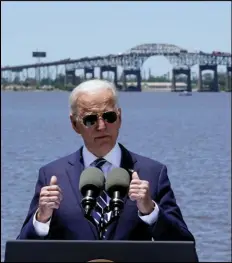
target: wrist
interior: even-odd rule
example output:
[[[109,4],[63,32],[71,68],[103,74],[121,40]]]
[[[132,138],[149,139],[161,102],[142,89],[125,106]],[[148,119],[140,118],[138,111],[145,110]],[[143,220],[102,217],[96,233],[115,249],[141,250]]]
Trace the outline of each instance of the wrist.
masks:
[[[41,215],[41,212],[39,211],[37,211],[36,216],[36,220],[39,222],[43,223],[47,223],[50,219],[52,217],[49,217]]]
[[[141,215],[141,216],[145,216],[150,214],[154,211],[155,207],[155,203],[152,201],[151,202],[147,208],[139,210],[139,211]]]

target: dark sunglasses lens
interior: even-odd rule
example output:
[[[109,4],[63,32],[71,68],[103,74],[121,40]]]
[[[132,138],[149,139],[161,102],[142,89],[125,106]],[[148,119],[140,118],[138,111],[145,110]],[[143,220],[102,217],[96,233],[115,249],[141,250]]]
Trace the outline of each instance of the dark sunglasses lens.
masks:
[[[89,127],[93,125],[97,122],[97,115],[88,115],[83,118],[83,122],[85,126]]]
[[[117,114],[114,112],[105,112],[102,117],[103,117],[103,119],[109,123],[114,123],[117,119]]]

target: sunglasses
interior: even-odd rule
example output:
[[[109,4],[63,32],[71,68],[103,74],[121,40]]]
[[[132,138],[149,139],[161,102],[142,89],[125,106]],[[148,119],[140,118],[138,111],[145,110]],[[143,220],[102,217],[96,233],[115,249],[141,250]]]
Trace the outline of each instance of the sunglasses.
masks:
[[[90,127],[96,124],[98,120],[99,117],[101,117],[105,122],[110,123],[114,123],[117,119],[118,114],[114,111],[107,111],[107,112],[95,114],[92,114],[84,116],[82,119],[83,124],[87,127]]]

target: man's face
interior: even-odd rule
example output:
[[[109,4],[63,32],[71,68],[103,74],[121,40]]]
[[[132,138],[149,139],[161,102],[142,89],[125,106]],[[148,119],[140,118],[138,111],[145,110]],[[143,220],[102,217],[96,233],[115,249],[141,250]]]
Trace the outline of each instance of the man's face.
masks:
[[[107,154],[114,146],[116,142],[121,124],[121,109],[116,107],[112,91],[106,89],[106,90],[99,91],[94,93],[83,93],[79,96],[77,101],[78,111],[78,118],[75,116],[70,116],[73,128],[77,133],[81,135],[88,150],[98,157],[101,157]]]

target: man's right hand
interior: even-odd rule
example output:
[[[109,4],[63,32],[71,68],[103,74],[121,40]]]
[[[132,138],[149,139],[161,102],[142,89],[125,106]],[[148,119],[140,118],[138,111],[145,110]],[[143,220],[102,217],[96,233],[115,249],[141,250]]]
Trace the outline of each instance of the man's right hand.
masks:
[[[37,212],[36,219],[38,221],[44,223],[48,222],[52,215],[54,209],[58,209],[62,200],[62,192],[60,188],[57,184],[57,178],[56,176],[52,176],[50,181],[50,185],[42,188],[40,193],[39,204],[39,208]]]

